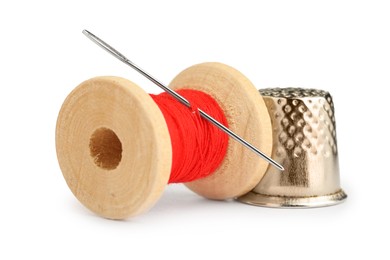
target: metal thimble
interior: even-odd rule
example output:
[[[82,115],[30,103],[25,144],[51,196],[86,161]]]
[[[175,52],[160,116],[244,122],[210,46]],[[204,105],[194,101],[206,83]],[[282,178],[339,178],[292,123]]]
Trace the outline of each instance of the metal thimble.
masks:
[[[339,165],[335,123],[334,106],[331,95],[325,91],[312,89],[290,88],[261,89],[260,92],[264,99],[271,118],[273,130],[273,147],[272,158],[284,166],[285,170],[281,172],[274,167],[268,167],[267,171],[260,183],[249,193],[238,198],[239,201],[252,205],[272,207],[317,207],[335,205],[345,200],[347,196],[340,187]]]

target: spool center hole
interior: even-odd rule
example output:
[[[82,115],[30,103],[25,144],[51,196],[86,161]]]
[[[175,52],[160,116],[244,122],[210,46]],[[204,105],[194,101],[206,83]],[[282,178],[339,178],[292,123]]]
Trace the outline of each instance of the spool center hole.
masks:
[[[116,168],[119,164],[121,160],[122,156],[122,145],[118,137],[115,132],[110,129],[103,127],[96,129],[90,138],[89,146],[90,150],[90,154],[94,161],[97,166],[106,170],[112,170]]]

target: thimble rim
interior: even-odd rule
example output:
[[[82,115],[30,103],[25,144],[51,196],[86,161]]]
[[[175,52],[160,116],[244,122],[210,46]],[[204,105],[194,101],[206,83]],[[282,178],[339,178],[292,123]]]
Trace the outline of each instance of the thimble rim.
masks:
[[[347,194],[341,189],[334,193],[325,195],[317,196],[306,196],[302,197],[284,196],[277,196],[255,193],[257,192],[252,191],[236,199],[240,202],[251,205],[256,206],[268,207],[273,208],[312,208],[325,207],[339,204],[343,202],[347,199]]]

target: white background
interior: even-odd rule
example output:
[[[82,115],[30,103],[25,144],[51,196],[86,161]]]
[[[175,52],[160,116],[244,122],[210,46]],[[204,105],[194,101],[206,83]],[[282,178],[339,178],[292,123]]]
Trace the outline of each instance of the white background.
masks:
[[[387,126],[389,114],[390,60],[390,6],[386,1],[178,1],[36,1],[1,1],[0,6],[0,116],[1,121],[0,180],[0,259],[226,259],[348,259],[359,257],[374,259],[388,259],[389,205],[390,172],[389,167],[389,130]],[[54,138],[56,118],[61,105],[67,94],[82,81],[98,75],[116,75],[131,79],[149,92],[160,92],[156,87],[97,47],[80,33],[85,27],[110,43],[161,80],[168,83],[179,71],[193,64],[208,61],[224,62],[242,71],[258,88],[291,86],[324,89],[331,92],[335,101],[342,186],[349,196],[346,203],[334,207],[305,210],[283,210],[253,207],[231,201],[217,202],[202,199],[180,185],[171,186],[153,209],[144,215],[125,221],[111,221],[96,216],[84,208],[73,196],[66,185],[57,163]]]

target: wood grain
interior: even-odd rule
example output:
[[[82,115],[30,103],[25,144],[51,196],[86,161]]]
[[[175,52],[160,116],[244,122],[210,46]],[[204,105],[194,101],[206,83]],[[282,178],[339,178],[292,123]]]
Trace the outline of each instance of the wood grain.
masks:
[[[114,77],[97,77],[84,82],[71,92],[65,101],[59,114],[56,131],[56,145],[59,164],[68,185],[76,197],[87,207],[98,214],[107,218],[116,219],[121,219],[139,214],[147,210],[159,199],[169,178],[172,158],[171,143],[168,130],[162,113],[148,94],[133,83],[125,79]]]

